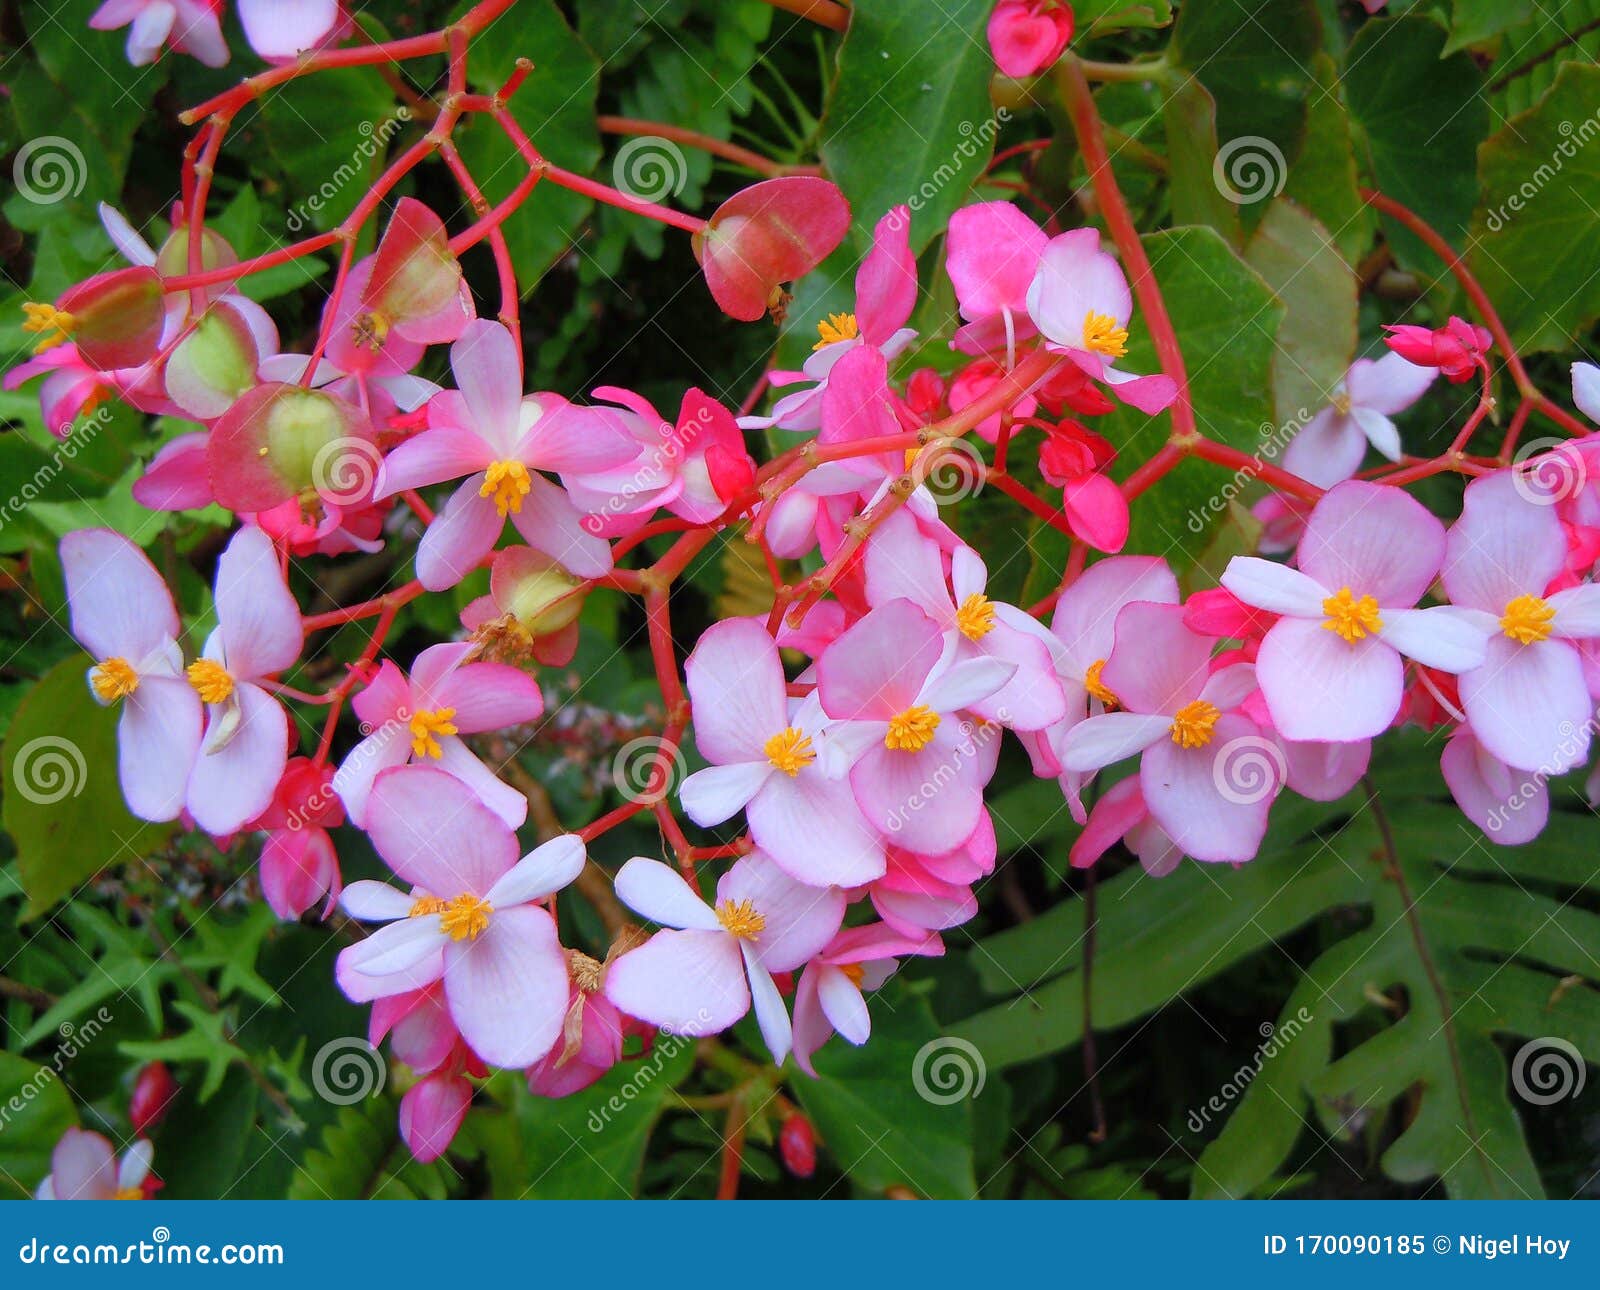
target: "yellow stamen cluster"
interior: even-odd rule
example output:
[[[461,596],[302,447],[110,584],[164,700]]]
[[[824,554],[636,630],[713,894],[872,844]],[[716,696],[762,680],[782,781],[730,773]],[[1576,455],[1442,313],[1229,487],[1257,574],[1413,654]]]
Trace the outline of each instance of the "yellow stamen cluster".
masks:
[[[956,624],[960,632],[971,641],[979,641],[995,627],[995,607],[984,593],[974,593],[966,598],[957,611]]]
[[[726,899],[719,902],[715,908],[716,916],[725,930],[740,940],[756,940],[765,927],[765,917],[755,909],[753,902],[747,899],[736,901]]]
[[[1112,358],[1121,358],[1127,354],[1128,329],[1117,325],[1112,316],[1091,312],[1086,315],[1083,328],[1083,344],[1085,349]]]
[[[464,893],[445,903],[439,913],[441,930],[454,940],[475,940],[487,928],[493,908],[488,902],[472,895]]]
[[[430,896],[423,896],[416,899],[408,912],[408,918],[417,918],[442,913],[447,906],[447,902],[441,898]]]
[[[1500,625],[1505,636],[1522,644],[1530,644],[1548,639],[1551,634],[1555,611],[1544,599],[1530,595],[1520,595],[1506,605],[1504,614],[1500,620]]]
[[[1207,701],[1197,699],[1181,707],[1174,715],[1170,733],[1172,741],[1180,747],[1187,749],[1201,748],[1209,744],[1213,738],[1215,726],[1221,714],[1216,706]]]
[[[390,323],[383,314],[373,311],[366,311],[357,315],[351,324],[353,343],[375,352],[383,345],[390,329]]]
[[[418,711],[411,716],[409,726],[412,736],[412,750],[415,756],[436,759],[442,758],[442,748],[436,737],[455,735],[458,731],[452,720],[455,710],[452,706],[431,710]]]
[[[815,761],[815,754],[811,739],[797,728],[790,727],[766,740],[763,750],[771,766],[793,778],[802,769]]]
[[[113,1198],[119,1201],[142,1200],[146,1198],[142,1187],[127,1187],[117,1189]]]
[[[1342,587],[1338,593],[1323,600],[1322,609],[1326,617],[1324,628],[1335,633],[1348,643],[1354,643],[1370,634],[1375,634],[1383,627],[1378,602],[1371,595],[1354,596],[1349,587]]]
[[[210,659],[199,659],[186,669],[187,680],[206,704],[218,704],[227,700],[233,693],[234,681],[222,665]]]
[[[480,487],[480,496],[493,497],[500,517],[504,518],[510,513],[520,513],[523,498],[531,491],[531,479],[528,469],[519,461],[496,461],[487,468],[483,483]]]
[[[858,963],[847,963],[838,965],[841,972],[853,983],[859,986],[864,978],[864,966]]]
[[[844,313],[834,313],[818,323],[819,341],[813,346],[813,350],[819,350],[827,345],[846,340],[855,339],[859,333],[857,320],[854,314]]]
[[[1105,708],[1110,709],[1120,706],[1120,701],[1114,692],[1110,690],[1102,680],[1102,673],[1107,660],[1099,658],[1086,669],[1083,682],[1086,692],[1093,698],[1098,699]]]
[[[139,680],[137,672],[123,657],[110,657],[101,662],[91,673],[91,686],[101,701],[108,704],[133,693],[138,688]]]
[[[890,721],[884,739],[885,747],[890,750],[913,752],[920,751],[932,740],[941,720],[940,715],[924,705],[915,705],[895,715]]]
[[[41,353],[69,340],[77,325],[77,319],[71,314],[57,309],[53,304],[28,302],[23,305],[25,320],[21,328],[26,332],[42,336],[34,349],[35,354]]]

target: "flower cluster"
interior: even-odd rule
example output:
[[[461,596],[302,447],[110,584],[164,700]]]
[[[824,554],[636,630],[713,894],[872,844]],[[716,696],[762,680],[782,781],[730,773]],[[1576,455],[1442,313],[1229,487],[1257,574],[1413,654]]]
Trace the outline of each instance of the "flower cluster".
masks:
[[[1545,779],[1585,762],[1599,681],[1591,641],[1600,636],[1600,493],[1542,488],[1537,468],[1473,466],[1461,514],[1449,528],[1396,484],[1357,478],[1369,447],[1407,469],[1394,420],[1435,378],[1488,380],[1492,336],[1468,323],[1392,329],[1390,355],[1358,362],[1289,449],[1282,471],[1190,432],[1182,450],[1266,480],[1264,555],[1233,558],[1216,587],[1187,597],[1164,559],[1128,553],[1129,507],[1153,476],[1119,469],[1117,444],[1083,424],[1123,404],[1144,416],[1187,411],[1180,369],[1145,375],[1124,365],[1138,324],[1124,264],[1090,227],[1049,233],[1009,202],[973,203],[951,219],[943,263],[960,315],[947,365],[907,367],[920,288],[907,206],[882,212],[856,276],[854,309],[819,319],[811,356],[765,378],[779,392],[764,415],[739,414],[693,387],[670,419],[634,390],[601,386],[583,401],[525,388],[515,289],[492,210],[455,236],[424,202],[399,198],[371,256],[342,265],[308,352],[284,352],[273,320],[237,284],[278,257],[245,264],[204,221],[203,184],[155,250],[109,209],[105,227],[127,263],[26,310],[40,349],[6,383],[44,376],[40,399],[55,434],[104,397],[195,425],[154,456],[134,495],[154,510],[222,505],[240,524],[214,568],[214,630],[193,650],[166,582],[134,543],[107,528],[72,532],[60,545],[71,615],[97,701],[117,706],[121,785],[131,810],[228,838],[260,833],[262,894],[285,919],[337,907],[374,930],[339,954],[337,984],[416,1075],[400,1108],[405,1140],[422,1160],[445,1151],[489,1067],[516,1070],[543,1097],[583,1089],[661,1030],[716,1035],[752,1012],[773,1059],[808,1071],[828,1038],[867,1042],[870,993],[906,958],[943,954],[943,934],[971,919],[997,849],[986,793],[1008,730],[1082,825],[1071,859],[1088,866],[1120,840],[1157,876],[1181,861],[1249,862],[1284,789],[1321,801],[1343,796],[1365,772],[1372,740],[1401,722],[1451,726],[1442,770],[1463,812],[1504,843],[1533,836],[1548,813]],[[639,799],[522,853],[530,800],[471,741],[542,717],[538,671],[573,659],[584,598],[600,590],[642,598],[673,750],[689,731],[705,763],[670,796],[659,773]],[[827,179],[790,175],[751,185],[702,222],[612,193],[613,203],[691,232],[707,289],[731,318],[782,316],[790,283],[839,245],[852,212]],[[1057,592],[1028,608],[992,595],[985,561],[947,516],[939,480],[949,474],[993,485],[1073,542]],[[671,584],[718,533],[740,525],[774,574],[771,613],[713,622],[679,669],[669,615]],[[304,561],[394,548],[420,527],[413,581],[366,603],[303,616],[294,588]],[[132,23],[135,61],[167,44],[219,62],[218,3],[106,4],[96,23]],[[989,27],[1003,69],[1026,76],[1057,59],[1071,34],[1071,11],[1047,0],[1005,0]],[[379,657],[400,608],[487,569],[489,591],[463,607],[457,637],[401,661]],[[257,51],[287,58],[341,34],[339,5],[239,5]],[[556,895],[593,879],[658,931],[616,925],[608,947],[563,944]],[[317,631],[371,619],[370,645],[331,689],[310,694],[286,682]],[[587,854],[594,838],[648,811],[673,861],[637,856],[609,876]],[[73,1139],[54,1166],[99,1194],[128,1192],[102,1143]],[[496,318],[481,316],[459,257],[482,242],[494,247],[510,282]],[[331,828],[362,829],[395,880],[343,883]],[[691,845],[677,814],[706,829],[743,817],[728,843]],[[1028,443],[1047,487],[1040,497],[1005,467]],[[324,708],[314,753],[301,755],[298,717]],[[336,757],[338,722],[348,700],[362,728]],[[1600,371],[1581,369],[1577,401],[1593,413]],[[653,564],[629,564],[650,538],[674,538]],[[1137,758],[1135,773],[1096,785],[1103,770]],[[497,99],[467,109],[509,126]]]

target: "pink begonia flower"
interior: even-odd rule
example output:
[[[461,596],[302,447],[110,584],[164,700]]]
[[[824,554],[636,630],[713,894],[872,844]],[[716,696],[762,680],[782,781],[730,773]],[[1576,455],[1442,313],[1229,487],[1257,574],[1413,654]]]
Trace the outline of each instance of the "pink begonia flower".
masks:
[[[509,827],[518,828],[527,817],[527,798],[497,778],[459,737],[535,721],[543,712],[543,697],[533,676],[502,663],[469,661],[476,648],[471,642],[448,642],[425,649],[414,661],[409,679],[393,662],[385,661],[370,682],[351,702],[368,733],[345,757],[331,781],[355,825],[366,827],[372,785],[382,771],[411,762],[433,763],[462,782]]]
[[[620,1060],[627,1024],[613,1003],[603,995],[604,966],[574,951],[568,952],[573,978],[569,1003],[563,1026],[563,1041],[527,1072],[529,1090],[538,1097],[561,1098],[590,1086]]]
[[[29,359],[7,371],[0,388],[11,392],[39,375],[45,377],[38,390],[41,413],[46,427],[57,439],[65,439],[78,416],[92,413],[116,391],[115,381],[84,362],[73,344],[64,344]]]
[[[96,661],[87,675],[92,694],[101,705],[123,701],[118,726],[119,778],[128,809],[144,820],[165,821],[177,817],[183,809],[186,783],[200,744],[202,721],[201,701],[184,676],[182,651],[176,640],[182,628],[169,589],[146,556],[131,541],[108,529],[83,529],[66,535],[60,548],[73,634]]]
[[[1588,363],[1573,363],[1570,368],[1574,403],[1580,411],[1592,421],[1600,422],[1600,366]]]
[[[1434,329],[1409,324],[1385,325],[1385,343],[1395,352],[1414,364],[1438,369],[1452,383],[1464,383],[1486,368],[1485,356],[1492,347],[1492,335],[1487,329],[1471,324],[1456,316],[1451,316],[1446,326]]]
[[[393,992],[399,978],[410,978],[412,989],[442,979],[449,1016],[473,1051],[490,1064],[522,1069],[543,1057],[559,1038],[568,995],[568,964],[551,915],[537,904],[570,883],[586,863],[583,842],[574,834],[554,838],[518,860],[516,835],[461,780],[431,767],[411,766],[388,769],[372,786],[366,828],[379,855],[399,877],[414,885],[409,893],[380,882],[359,881],[346,886],[339,903],[350,916],[387,925],[339,955],[337,972],[342,989],[356,1001]]]
[[[606,971],[605,996],[622,1012],[676,1034],[698,1037],[725,1031],[753,1008],[762,1034],[775,1062],[781,1065],[791,1048],[791,1023],[772,973],[793,971],[818,954],[840,929],[846,901],[839,889],[812,887],[796,882],[758,851],[737,860],[718,881],[716,905],[710,907],[673,868],[642,856],[631,859],[616,873],[615,892],[631,909],[663,927],[645,945],[621,955]]]
[[[327,896],[321,917],[325,919],[334,907],[342,889],[342,880],[332,839],[325,829],[314,827],[270,829],[260,855],[260,879],[262,896],[279,919],[297,920],[318,901]]]
[[[189,54],[209,67],[221,67],[229,61],[229,51],[221,29],[222,0],[105,0],[88,21],[93,30],[108,31],[129,27],[126,51],[129,64],[143,66],[153,63],[167,44],[175,51]]]
[[[851,761],[850,782],[858,803],[870,823],[904,847],[934,855],[958,846],[975,828],[982,811],[982,792],[998,752],[998,738],[978,739],[975,725],[958,714],[998,692],[1015,674],[1016,665],[988,656],[960,660],[935,621],[908,599],[894,599],[876,607],[835,640],[817,661],[818,696],[827,715],[852,725],[840,727],[835,736]]]
[[[399,1109],[399,1130],[414,1158],[421,1163],[428,1163],[441,1157],[454,1138],[464,1120],[472,1099],[472,1085],[456,1073],[439,1072],[427,1076],[411,1087],[402,1097]]]
[[[1353,476],[1361,465],[1368,444],[1391,461],[1399,461],[1402,451],[1398,430],[1390,418],[1414,404],[1427,390],[1438,374],[1436,369],[1414,365],[1397,353],[1388,353],[1375,360],[1357,358],[1334,393],[1331,405],[1318,412],[1295,436],[1284,451],[1282,467],[1324,489]]]
[[[909,245],[910,209],[902,205],[890,209],[874,227],[873,247],[860,266],[855,279],[856,312],[848,314],[833,314],[818,323],[819,340],[800,371],[773,371],[768,382],[775,388],[810,381],[805,388],[778,398],[768,415],[740,417],[739,424],[746,429],[774,427],[797,431],[815,431],[821,426],[822,398],[834,366],[855,348],[870,347],[887,361],[899,356],[915,337],[915,331],[905,326],[915,306],[918,289],[915,260]]]
[[[948,410],[953,413],[959,412],[987,394],[1007,375],[1007,368],[1000,362],[986,358],[979,358],[965,366],[952,382],[948,394]],[[980,421],[973,429],[987,442],[997,444],[1003,415],[998,411]],[[1037,400],[1030,394],[1014,401],[1006,411],[1018,419],[1032,417],[1038,410]]]
[[[872,884],[869,894],[873,907],[885,923],[907,936],[946,930],[963,925],[977,914],[977,901],[970,885],[943,880],[929,873],[921,863],[922,857],[909,851],[891,850],[888,870],[883,878]]]
[[[451,364],[460,391],[444,391],[429,404],[429,429],[402,444],[385,458],[375,491],[376,498],[468,475],[423,536],[417,555],[418,578],[430,591],[453,587],[492,550],[508,516],[526,542],[580,576],[596,576],[611,569],[610,545],[584,528],[580,512],[562,488],[538,472],[600,471],[628,459],[632,445],[592,419],[564,414],[564,408],[545,409],[545,396],[522,396],[521,354],[507,327],[497,322],[476,320],[451,347]]]
[[[1104,686],[1116,696],[1121,710],[1088,718],[1068,731],[1061,744],[1064,769],[1091,772],[1139,752],[1141,793],[1152,816],[1177,847],[1197,860],[1241,862],[1253,858],[1265,833],[1271,800],[1282,783],[1276,766],[1268,762],[1263,780],[1239,778],[1240,764],[1257,765],[1261,748],[1271,746],[1255,723],[1234,710],[1255,686],[1249,665],[1232,665],[1211,671],[1211,641],[1186,628],[1180,606],[1135,601],[1117,615],[1114,647],[1100,675]]]
[[[1135,773],[1105,791],[1093,805],[1084,828],[1070,849],[1070,863],[1077,868],[1088,868],[1120,841],[1138,858],[1145,873],[1152,878],[1164,877],[1176,869],[1184,854],[1151,814],[1143,797],[1140,775]]]
[[[153,1147],[149,1140],[139,1139],[128,1148],[119,1165],[110,1142],[100,1134],[71,1126],[65,1131],[52,1152],[50,1173],[40,1183],[34,1194],[37,1200],[134,1200],[147,1198],[160,1184],[150,1175]]]
[[[1166,375],[1140,376],[1118,370],[1109,361],[1125,356],[1133,300],[1124,273],[1114,257],[1100,249],[1099,235],[1093,228],[1079,228],[1053,237],[1043,252],[1027,294],[1028,314],[1051,348],[1063,352],[1084,374],[1111,387],[1112,392],[1124,402],[1151,415],[1166,409],[1176,396],[1176,384]]]
[[[1543,831],[1549,817],[1549,793],[1546,774],[1510,767],[1478,742],[1470,728],[1461,725],[1450,738],[1441,757],[1441,772],[1459,809],[1493,842],[1511,847],[1531,841]]]
[[[375,252],[358,262],[351,270],[338,297],[328,302],[332,312],[326,358],[344,373],[385,377],[407,373],[416,366],[428,345],[454,342],[477,316],[474,302],[448,241],[448,234],[438,215],[415,198],[401,198]]]
[[[1424,665],[1457,674],[1479,665],[1484,659],[1484,633],[1451,606],[1413,609],[1439,570],[1446,549],[1443,525],[1401,489],[1351,480],[1335,486],[1315,505],[1298,549],[1298,570],[1255,557],[1233,557],[1220,582],[1244,603],[1282,615],[1261,641],[1256,675],[1276,728],[1288,739],[1341,742],[1373,737],[1384,731],[1398,713],[1403,692],[1403,654]]]
[[[879,989],[897,969],[899,957],[918,955],[941,956],[945,947],[937,936],[907,937],[886,924],[878,923],[841,930],[823,950],[806,965],[795,991],[793,1023],[793,1047],[796,1063],[808,1076],[817,1077],[810,1058],[835,1031],[851,1044],[859,1047],[870,1037],[871,1017],[862,991]]]
[[[1250,512],[1263,526],[1257,548],[1265,555],[1287,554],[1297,546],[1302,536],[1313,505],[1303,499],[1286,494],[1269,493],[1253,505]]]
[[[1000,0],[988,22],[987,39],[997,67],[1006,76],[1017,78],[1031,77],[1055,63],[1071,39],[1074,29],[1074,16],[1070,5],[1060,0]]]
[[[790,705],[778,647],[761,623],[752,619],[730,619],[713,625],[703,635],[685,664],[697,749],[712,765],[684,779],[679,791],[686,814],[700,826],[715,826],[744,809],[754,841],[790,877],[812,886],[857,886],[881,876],[885,865],[883,840],[862,816],[841,765],[829,765],[829,722],[814,695]]]
[[[999,350],[1013,356],[1016,344],[1037,334],[1028,310],[1027,295],[1048,241],[1048,235],[1010,201],[993,201],[964,207],[953,214],[949,224],[946,268],[957,296],[960,312],[965,323],[952,338],[951,347],[966,353],[992,353]]]
[[[245,528],[236,533],[218,561],[214,594],[218,624],[205,643],[200,658],[186,669],[188,680],[207,707],[207,730],[187,782],[187,809],[199,827],[215,835],[232,834],[267,808],[287,762],[290,730],[284,707],[258,683],[296,663],[304,640],[298,605],[288,589],[272,541],[258,529]]]
[[[286,61],[343,35],[351,24],[339,0],[238,0],[238,13],[247,40],[253,50],[264,59],[274,62]]]
[[[1555,775],[1582,763],[1587,757],[1594,709],[1574,640],[1600,637],[1600,584],[1583,584],[1546,596],[1547,588],[1564,567],[1568,547],[1555,510],[1510,469],[1474,479],[1465,492],[1461,516],[1449,531],[1441,577],[1452,602],[1488,639],[1483,665],[1461,672],[1458,684],[1463,709],[1476,738],[1493,756],[1515,768]]]
[[[613,468],[573,475],[565,481],[573,501],[587,513],[582,526],[590,533],[612,538],[639,528],[658,505],[693,523],[705,523],[720,516],[734,496],[754,483],[755,465],[746,448],[744,434],[731,411],[693,386],[683,396],[676,422],[666,420],[647,399],[621,387],[601,386],[592,391],[595,397],[620,405],[623,410],[568,407],[563,416],[596,421],[604,431],[616,425],[635,443],[635,452]]]
[[[1061,766],[1061,745],[1072,726],[1115,705],[1117,699],[1105,686],[1100,676],[1114,645],[1117,616],[1126,605],[1138,601],[1177,605],[1180,599],[1178,584],[1166,562],[1158,557],[1124,556],[1100,560],[1082,573],[1058,598],[1050,624],[1052,663],[1065,697],[1064,718],[1044,732],[1021,737],[1033,760],[1036,775],[1057,776],[1075,821],[1083,823],[1086,816],[1080,793],[1087,776]]]
[[[875,530],[865,549],[864,562],[868,602],[876,606],[897,599],[910,600],[936,623],[953,649],[952,662],[988,657],[1013,666],[1012,678],[993,693],[970,704],[973,714],[1019,731],[1036,731],[1057,723],[1067,713],[1062,688],[1055,675],[1046,630],[1026,612],[987,596],[987,568],[977,553],[963,543],[951,553],[948,581],[939,544],[923,535],[912,515],[899,510]]]

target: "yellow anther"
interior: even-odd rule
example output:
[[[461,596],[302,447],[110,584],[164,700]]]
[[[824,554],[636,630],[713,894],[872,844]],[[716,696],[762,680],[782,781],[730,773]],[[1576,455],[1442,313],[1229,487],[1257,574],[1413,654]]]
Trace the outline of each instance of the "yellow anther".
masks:
[[[200,659],[189,666],[186,671],[187,679],[204,703],[211,704],[221,704],[233,694],[234,681],[222,665],[210,659]]]
[[[454,707],[442,707],[437,709],[417,712],[410,717],[409,725],[412,736],[412,750],[415,756],[436,759],[441,758],[443,750],[435,736],[450,736],[459,732],[452,721],[455,711]]]
[[[36,355],[69,340],[77,325],[77,320],[73,315],[47,303],[29,302],[23,304],[25,320],[21,327],[25,332],[42,335],[34,349]]]
[[[496,461],[487,468],[483,483],[480,487],[480,496],[493,497],[499,514],[504,519],[509,513],[520,513],[523,498],[531,491],[531,481],[529,471],[520,461]]]
[[[979,641],[995,627],[995,607],[984,593],[973,593],[963,601],[957,612],[956,623],[959,631],[970,640]]]
[[[789,727],[766,741],[763,750],[770,764],[792,778],[803,768],[812,764],[816,760],[811,739],[797,728]]]
[[[913,752],[920,751],[932,740],[941,720],[940,715],[924,705],[915,705],[898,714],[890,720],[884,739],[885,747],[891,750]]]
[[[108,704],[133,693],[139,686],[139,677],[134,668],[122,657],[110,657],[101,662],[91,673],[91,686],[101,701]]]
[[[764,929],[766,922],[765,917],[755,909],[752,901],[745,899],[737,901],[726,899],[719,902],[715,909],[716,915],[723,928],[735,937],[744,940],[755,940]]]
[[[1170,733],[1172,741],[1181,748],[1190,749],[1203,747],[1210,743],[1214,734],[1214,728],[1221,714],[1216,706],[1207,701],[1197,699],[1181,707],[1174,715]]]
[[[441,930],[454,940],[475,940],[487,928],[493,908],[488,902],[470,894],[462,894],[445,903],[443,909],[439,911]]]
[[[1091,312],[1086,315],[1083,328],[1083,344],[1085,349],[1112,358],[1120,358],[1127,354],[1128,329],[1117,325],[1112,316]]]
[[[833,313],[817,324],[820,340],[814,344],[813,349],[818,350],[830,344],[845,340],[856,339],[859,333],[857,320],[854,314],[846,313]]]
[[[1323,600],[1322,609],[1326,617],[1323,628],[1334,632],[1348,643],[1354,643],[1370,634],[1375,634],[1383,627],[1378,602],[1371,595],[1354,596],[1349,587],[1342,587],[1338,593]]]
[[[1090,696],[1100,701],[1105,708],[1110,709],[1120,706],[1120,701],[1114,692],[1109,689],[1102,680],[1102,673],[1107,660],[1099,659],[1089,665],[1084,674],[1084,688]]]
[[[1544,599],[1530,595],[1520,595],[1509,602],[1499,623],[1505,636],[1522,644],[1529,644],[1545,640],[1551,635],[1554,610]]]

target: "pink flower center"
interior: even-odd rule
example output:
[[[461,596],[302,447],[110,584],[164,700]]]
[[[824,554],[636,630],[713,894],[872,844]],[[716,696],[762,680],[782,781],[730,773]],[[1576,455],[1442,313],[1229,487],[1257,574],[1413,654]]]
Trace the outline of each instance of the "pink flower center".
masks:
[[[727,932],[738,939],[752,941],[758,938],[766,924],[765,917],[755,909],[753,902],[747,899],[735,902],[726,898],[718,903],[715,910],[718,920]]]
[[[1083,344],[1085,349],[1112,358],[1121,358],[1127,354],[1128,329],[1117,325],[1113,317],[1091,311],[1086,315],[1083,328]]]
[[[1214,735],[1214,728],[1220,716],[1219,708],[1207,701],[1197,699],[1181,707],[1174,715],[1170,733],[1172,741],[1181,748],[1192,749],[1204,747],[1210,743]]]
[[[844,313],[834,313],[818,323],[819,340],[812,348],[817,350],[834,343],[857,338],[859,332],[857,320],[854,314]]]
[[[187,680],[206,704],[221,704],[230,697],[234,689],[233,679],[222,665],[210,659],[200,659],[189,666],[186,672]]]
[[[815,754],[810,738],[798,729],[790,727],[766,741],[763,750],[771,766],[793,778],[802,769],[815,761]]]
[[[956,625],[963,635],[973,641],[979,641],[995,627],[995,607],[984,593],[974,593],[965,599],[957,612]]]
[[[493,908],[487,901],[466,892],[449,900],[431,896],[418,897],[407,915],[412,918],[436,915],[440,918],[440,930],[455,940],[476,940],[487,928]]]
[[[527,468],[519,461],[495,461],[486,470],[484,481],[480,488],[480,496],[493,497],[500,517],[504,518],[510,513],[520,513],[522,500],[531,490],[531,480]]]

